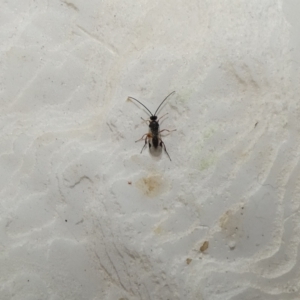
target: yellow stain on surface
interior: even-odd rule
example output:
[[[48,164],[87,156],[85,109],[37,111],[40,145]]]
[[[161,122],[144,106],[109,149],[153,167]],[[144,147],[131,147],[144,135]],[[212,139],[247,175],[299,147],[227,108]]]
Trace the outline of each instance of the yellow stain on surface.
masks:
[[[220,218],[219,219],[219,226],[226,237],[232,239],[236,240],[241,237],[242,237],[243,233],[242,219],[244,206],[245,205],[241,204],[239,205],[233,209],[228,210],[222,214]]]
[[[140,179],[136,182],[136,187],[144,193],[142,194],[144,194],[149,197],[153,197],[157,196],[161,194],[166,190],[167,186],[166,180],[164,180],[161,176],[157,174],[153,174],[146,177],[144,177]]]
[[[154,233],[158,235],[160,235],[163,231],[162,227],[161,226],[157,226],[154,230]]]
[[[204,241],[204,242],[200,248],[200,251],[203,252],[207,250],[209,246],[209,242],[208,241]]]

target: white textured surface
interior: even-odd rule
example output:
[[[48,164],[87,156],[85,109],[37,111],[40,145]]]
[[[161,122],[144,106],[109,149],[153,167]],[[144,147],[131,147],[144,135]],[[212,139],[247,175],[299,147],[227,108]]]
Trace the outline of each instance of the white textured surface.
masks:
[[[0,5],[0,93],[1,97],[0,182],[1,191],[0,214],[0,300],[120,299],[275,300],[300,299],[300,268],[299,251],[300,229],[300,135],[299,74],[300,56],[300,6],[296,0],[282,1],[269,0],[185,1],[120,1],[73,0],[63,1],[1,0]],[[140,156],[141,143],[133,143],[148,130],[139,117],[147,117],[143,109],[134,102],[126,101],[128,95],[138,98],[153,111],[164,97],[173,90],[177,90],[160,112],[170,114],[161,127],[178,130],[164,139],[173,162],[164,153],[159,157],[152,157],[147,150]],[[201,253],[200,248],[206,240],[209,248]]]

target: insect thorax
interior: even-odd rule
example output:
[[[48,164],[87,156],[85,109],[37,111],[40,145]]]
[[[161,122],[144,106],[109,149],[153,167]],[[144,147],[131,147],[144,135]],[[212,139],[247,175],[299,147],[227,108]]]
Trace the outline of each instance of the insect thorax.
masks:
[[[156,121],[150,121],[149,127],[152,133],[155,134],[157,132],[158,134],[159,125],[160,124]]]

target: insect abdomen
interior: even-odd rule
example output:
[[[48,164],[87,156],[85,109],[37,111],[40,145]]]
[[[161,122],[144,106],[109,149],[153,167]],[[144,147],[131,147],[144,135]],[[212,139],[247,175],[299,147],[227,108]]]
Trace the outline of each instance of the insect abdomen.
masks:
[[[159,144],[159,141],[157,136],[154,136],[152,139],[152,143],[154,148],[157,148]]]

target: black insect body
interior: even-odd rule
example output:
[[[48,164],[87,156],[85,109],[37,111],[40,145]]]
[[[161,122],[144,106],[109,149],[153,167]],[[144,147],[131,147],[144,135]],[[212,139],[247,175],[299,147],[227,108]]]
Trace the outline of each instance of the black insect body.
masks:
[[[155,149],[158,147],[159,141],[159,124],[157,120],[156,121],[157,117],[155,116],[151,116],[149,125],[150,131],[152,135],[152,143]],[[151,147],[151,143],[149,141],[149,147]]]
[[[141,140],[145,140],[145,143],[141,151],[141,154],[148,142],[150,149],[153,144],[153,147],[157,150],[158,146],[163,147],[171,162],[171,159],[166,149],[166,147],[161,137],[161,132],[165,131],[170,132],[177,130],[166,130],[168,129],[159,130],[159,119],[157,119],[156,113],[157,113],[162,104],[166,101],[168,97],[174,93],[176,92],[174,91],[168,95],[161,103],[158,107],[154,114],[152,114],[150,110],[143,104],[138,100],[132,97],[128,97],[136,101],[146,108],[151,115],[149,120],[145,120],[142,118],[144,121],[149,122],[149,131],[148,133],[143,135],[142,138],[136,141],[137,142]]]

